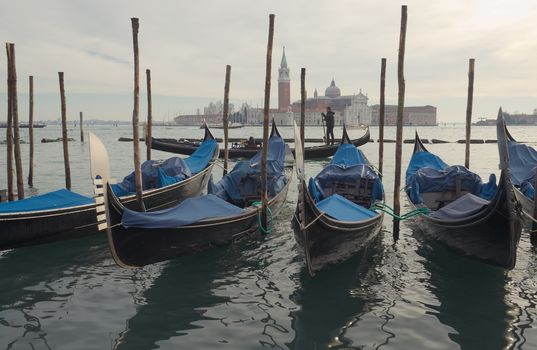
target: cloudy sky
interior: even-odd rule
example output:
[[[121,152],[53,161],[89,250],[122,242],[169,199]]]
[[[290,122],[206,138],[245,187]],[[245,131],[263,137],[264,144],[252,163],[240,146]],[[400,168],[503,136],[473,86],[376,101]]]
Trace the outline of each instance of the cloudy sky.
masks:
[[[508,111],[531,113],[537,106],[537,89],[534,82],[537,75],[537,25],[537,1],[460,0],[442,1],[421,0],[404,2],[367,0],[307,1],[198,0],[194,1],[83,0],[15,1],[4,0],[0,14],[0,35],[3,42],[14,42],[16,46],[20,119],[27,120],[28,75],[35,75],[36,119],[57,119],[60,113],[57,71],[65,72],[68,116],[74,118],[83,110],[86,118],[129,120],[132,114],[133,68],[131,17],[140,17],[140,46],[142,78],[146,68],[151,68],[155,118],[162,120],[177,114],[193,113],[210,101],[223,99],[225,64],[232,65],[230,96],[235,105],[244,101],[259,106],[263,105],[265,62],[269,13],[276,13],[272,76],[272,106],[277,106],[277,71],[284,45],[291,72],[292,101],[299,98],[300,67],[307,68],[306,84],[309,96],[316,88],[322,95],[333,76],[343,94],[357,93],[360,89],[369,96],[371,105],[379,103],[380,58],[387,57],[387,103],[397,103],[397,58],[401,5],[408,4],[408,23],[405,65],[406,105],[436,105],[440,122],[463,122],[465,118],[467,85],[468,58],[476,58],[474,117],[494,117],[499,105]],[[0,111],[6,111],[6,83],[0,85]],[[5,53],[0,58],[0,80],[6,82]],[[145,117],[145,77],[141,82],[142,112]],[[0,114],[0,120],[5,120],[5,112]]]

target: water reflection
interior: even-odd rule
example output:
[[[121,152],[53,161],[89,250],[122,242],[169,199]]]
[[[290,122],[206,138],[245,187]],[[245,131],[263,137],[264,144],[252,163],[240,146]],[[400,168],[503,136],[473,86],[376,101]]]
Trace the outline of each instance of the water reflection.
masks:
[[[417,253],[425,258],[423,265],[430,275],[428,288],[436,297],[439,303],[434,305],[426,305],[440,322],[453,328],[453,332],[448,333],[449,339],[458,344],[461,349],[492,349],[509,348],[510,336],[509,332],[513,319],[510,315],[512,308],[506,301],[506,284],[508,279],[506,271],[465,257],[436,242],[421,242]]]
[[[158,348],[158,343],[176,336],[187,335],[188,331],[200,327],[195,322],[212,318],[204,316],[206,309],[220,303],[224,303],[229,299],[215,296],[211,292],[214,280],[219,278],[220,272],[220,262],[226,253],[226,249],[215,249],[206,253],[173,260],[166,264],[149,266],[142,270],[134,270],[136,275],[132,283],[138,286],[139,291],[133,293],[134,302],[138,305],[136,314],[128,320],[126,328],[115,340],[114,349],[127,349],[134,348],[147,349]],[[139,280],[148,280],[143,274],[154,275],[151,284],[145,288],[140,288]]]
[[[46,328],[47,323],[64,317],[67,312],[69,301],[73,295],[77,285],[89,285],[82,280],[88,279],[87,275],[94,267],[108,257],[108,251],[104,237],[89,237],[81,240],[61,242],[53,244],[23,248],[11,251],[3,252],[0,258],[0,322],[0,345],[8,349],[21,345],[25,345],[32,348],[53,348],[47,339],[51,332]]]
[[[360,318],[376,300],[371,288],[379,283],[374,267],[378,264],[379,255],[382,250],[381,241],[378,239],[373,241],[369,247],[343,264],[331,267],[322,271],[312,279],[304,267],[300,273],[300,282],[301,286],[292,297],[300,309],[291,313],[295,338],[290,345],[290,349],[353,348],[353,343],[358,339],[350,339],[346,334],[348,329],[358,323]]]
[[[135,299],[138,304],[136,314],[128,320],[126,328],[115,340],[114,349],[146,348],[212,348],[224,344],[237,348],[266,346],[283,349],[285,341],[290,341],[288,319],[289,309],[293,307],[288,297],[291,292],[282,287],[281,283],[285,281],[285,272],[291,265],[277,256],[283,246],[289,245],[289,238],[276,235],[265,241],[246,241],[227,247],[222,247],[192,256],[178,258],[165,265],[147,288],[135,294]],[[283,275],[273,272],[279,269]],[[291,282],[289,289],[295,290]]]

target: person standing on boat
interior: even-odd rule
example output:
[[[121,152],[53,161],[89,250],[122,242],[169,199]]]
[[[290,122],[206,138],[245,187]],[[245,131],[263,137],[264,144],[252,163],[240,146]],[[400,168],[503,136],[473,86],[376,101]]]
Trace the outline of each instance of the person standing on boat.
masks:
[[[330,109],[332,108],[328,106],[326,109],[327,111],[325,115],[325,113],[321,113],[326,123],[327,131],[326,130],[326,135],[327,141],[326,139],[327,144],[329,144],[333,145],[334,143],[334,135],[333,131],[334,127],[334,112]]]

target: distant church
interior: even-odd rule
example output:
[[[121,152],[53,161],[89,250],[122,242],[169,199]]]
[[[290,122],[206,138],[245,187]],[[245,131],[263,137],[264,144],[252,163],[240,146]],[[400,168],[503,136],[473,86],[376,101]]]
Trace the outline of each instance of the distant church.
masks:
[[[319,96],[316,88],[312,98],[307,98],[305,102],[305,125],[322,125],[322,114],[328,106],[335,112],[335,124],[351,126],[366,125],[378,125],[379,115],[379,105],[369,106],[367,93],[364,95],[360,89],[358,94],[346,95],[341,96],[341,92],[333,77],[329,86],[325,89],[324,96]],[[300,118],[301,100],[291,102],[291,87],[290,70],[288,66],[284,47],[278,73],[278,108],[269,109],[270,118],[275,120],[276,124],[291,126],[294,119],[298,124]],[[424,106],[404,107],[404,125],[436,125],[436,106]],[[184,125],[200,125],[204,120],[209,123],[222,124],[222,111],[220,106],[217,111],[212,111],[211,105],[201,114],[176,116],[174,122]],[[264,108],[255,108],[245,103],[231,115],[231,121],[250,125],[260,125],[263,121]],[[385,125],[395,125],[397,106],[391,105],[385,105]]]

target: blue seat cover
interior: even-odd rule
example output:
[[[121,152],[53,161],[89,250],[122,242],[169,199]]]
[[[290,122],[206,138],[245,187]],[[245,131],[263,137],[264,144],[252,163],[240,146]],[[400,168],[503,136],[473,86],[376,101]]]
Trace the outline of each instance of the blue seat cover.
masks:
[[[337,220],[344,221],[349,221],[354,222],[356,221],[367,220],[380,214],[354,203],[351,201],[337,194],[334,194],[316,204],[319,209]]]
[[[456,200],[448,204],[436,211],[429,215],[437,219],[448,220],[453,220],[460,219],[474,215],[478,212],[484,207],[490,203],[489,201],[482,198],[478,196],[469,193],[462,196]]]
[[[140,228],[170,228],[179,227],[195,223],[208,218],[216,218],[242,214],[245,210],[235,206],[213,195],[206,195],[198,197],[188,198],[178,205],[174,207],[158,211],[150,212],[138,212],[124,208],[122,219],[122,225],[127,228],[131,227]]]
[[[213,157],[215,151],[218,144],[216,140],[212,139],[207,140],[203,141],[193,154],[184,160],[190,170],[192,174],[196,174],[200,172],[205,169]]]
[[[93,198],[84,196],[70,191],[66,189],[61,189],[56,191],[51,192],[41,195],[35,196],[25,199],[10,202],[0,203],[0,213],[8,213],[25,212],[63,208],[95,203],[94,202]]]

